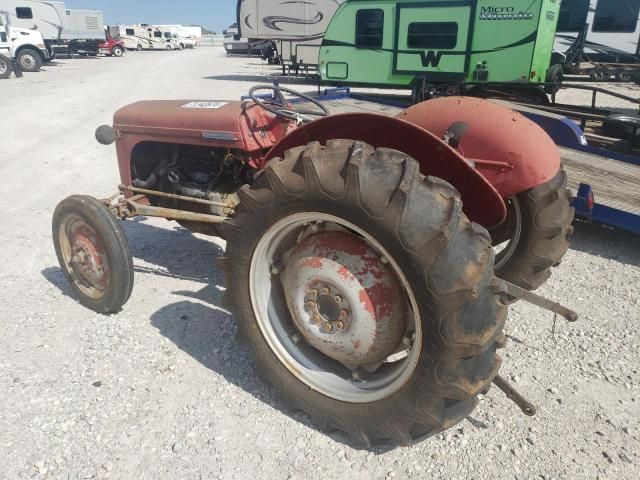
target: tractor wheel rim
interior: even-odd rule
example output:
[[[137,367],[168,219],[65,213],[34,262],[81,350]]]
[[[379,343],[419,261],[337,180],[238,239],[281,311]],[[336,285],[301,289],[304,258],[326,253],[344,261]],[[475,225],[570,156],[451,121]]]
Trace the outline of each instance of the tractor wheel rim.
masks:
[[[522,234],[522,213],[519,201],[516,196],[509,198],[509,203],[507,206],[507,215],[512,217],[513,224],[511,236],[506,242],[494,246],[495,256],[494,269],[497,270],[505,266],[507,263],[513,256],[516,250]]]
[[[5,61],[0,59],[0,75],[1,75],[5,74],[8,70],[8,65]]]
[[[310,388],[326,396],[345,402],[362,403],[380,400],[394,394],[409,381],[418,364],[422,343],[422,329],[415,295],[397,263],[373,237],[351,223],[327,213],[295,213],[278,221],[260,239],[253,253],[250,266],[250,289],[252,308],[260,330],[271,350],[291,373]],[[341,234],[349,245],[341,251],[330,246]],[[364,260],[360,263],[347,261],[354,252],[351,247],[362,250]],[[372,334],[372,321],[380,321],[382,326],[375,331],[383,340]],[[383,358],[374,356],[379,348],[386,349]],[[386,295],[375,296],[372,291],[385,291]],[[362,288],[350,286],[349,281],[361,284]],[[358,357],[358,348],[365,352]],[[323,251],[323,245],[330,250]]]
[[[75,215],[71,215],[60,225],[59,232],[60,243],[65,266],[75,285],[85,294],[91,298],[96,299],[102,298],[110,282],[110,268],[104,245],[94,229],[81,218]]]

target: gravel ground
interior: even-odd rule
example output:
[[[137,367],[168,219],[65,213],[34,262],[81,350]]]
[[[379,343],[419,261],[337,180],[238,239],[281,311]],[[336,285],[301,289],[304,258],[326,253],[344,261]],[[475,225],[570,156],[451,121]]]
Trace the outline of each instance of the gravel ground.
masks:
[[[503,372],[540,410],[535,418],[526,417],[495,388],[490,391],[470,417],[452,430],[411,448],[354,449],[342,435],[326,436],[315,429],[304,415],[285,411],[273,392],[258,380],[245,352],[233,341],[236,324],[220,303],[224,281],[214,262],[223,252],[224,242],[189,233],[172,222],[147,220],[125,222],[137,274],[133,296],[122,313],[109,317],[98,316],[75,303],[57,265],[51,241],[50,220],[56,203],[70,193],[90,193],[101,197],[112,193],[118,181],[114,149],[98,145],[92,137],[96,125],[109,122],[114,109],[136,100],[158,98],[238,98],[265,70],[258,60],[226,58],[220,49],[202,49],[193,51],[132,53],[120,58],[62,60],[44,72],[2,82],[0,173],[2,180],[0,203],[0,266],[0,478],[172,478],[369,478],[640,479],[640,259],[637,236],[595,225],[577,224],[572,248],[542,292],[576,309],[582,317],[577,324],[555,323],[552,314],[521,302],[510,309]]]

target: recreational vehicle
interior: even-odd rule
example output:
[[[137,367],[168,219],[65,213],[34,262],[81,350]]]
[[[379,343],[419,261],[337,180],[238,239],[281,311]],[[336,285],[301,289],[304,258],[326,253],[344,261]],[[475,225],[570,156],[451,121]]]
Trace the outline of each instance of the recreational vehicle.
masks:
[[[319,58],[320,75],[323,81],[331,83],[403,88],[439,83],[478,82],[509,82],[530,83],[545,82],[549,68],[559,8],[558,0],[502,0],[497,8],[495,0],[424,1],[348,0],[338,9],[331,21],[323,40]]]
[[[195,36],[193,35],[181,25],[155,25],[158,27],[167,28],[171,30],[175,35],[176,40],[178,48],[181,50],[185,48],[195,48],[196,44]]]
[[[639,56],[640,22],[640,0],[562,0],[556,34],[555,49],[562,53],[566,52],[575,41],[579,33],[588,25],[584,54],[593,61],[621,63],[636,63],[640,60]]]
[[[108,27],[109,33],[112,37],[121,39],[124,43],[126,49],[133,50],[151,49],[152,41],[151,41],[147,27],[143,27],[139,25],[113,25]]]
[[[312,66],[317,66],[320,44],[331,19],[343,0],[309,0],[301,1],[279,0],[238,0],[237,9],[238,22],[241,37],[274,41],[281,61],[285,64]]]

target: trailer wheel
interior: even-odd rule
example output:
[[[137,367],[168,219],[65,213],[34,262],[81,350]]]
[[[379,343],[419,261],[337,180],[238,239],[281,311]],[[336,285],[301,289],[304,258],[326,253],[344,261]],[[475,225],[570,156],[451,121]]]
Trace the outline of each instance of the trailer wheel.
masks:
[[[123,55],[124,51],[120,46],[114,46],[112,50],[112,52],[113,56],[117,57],[121,57]]]
[[[31,72],[35,72],[39,71],[42,65],[42,59],[39,53],[33,49],[26,48],[18,52],[17,59],[21,66],[24,71]]]
[[[137,51],[141,51],[143,47],[142,46],[141,44],[138,44],[136,48]]]
[[[290,407],[307,412],[324,431],[338,430],[349,433],[359,444],[368,445],[389,441],[405,446],[456,425],[476,407],[478,394],[488,389],[502,362],[496,354],[506,315],[506,307],[498,298],[500,288],[493,274],[493,254],[488,233],[463,215],[459,194],[451,185],[437,178],[421,176],[417,162],[398,151],[347,140],[331,140],[324,147],[315,142],[286,151],[284,158],[272,159],[253,185],[240,189],[241,202],[233,219],[222,225],[228,245],[223,264],[231,306],[239,325],[238,337],[251,351],[260,377],[271,383]]]
[[[567,176],[562,169],[553,179],[532,189],[517,195],[508,201],[508,219],[499,227],[490,231],[494,245],[503,248],[496,254],[495,267],[497,276],[528,290],[534,290],[543,284],[551,276],[551,268],[558,265],[569,247],[569,238],[573,232],[572,223],[575,209],[570,205],[571,192],[566,188]]]
[[[11,59],[2,55],[0,55],[0,79],[4,79],[9,78],[13,70],[12,65]]]
[[[67,198],[58,204],[54,212],[52,226],[55,250],[61,267],[80,303],[99,313],[106,314],[118,312],[129,298],[132,290],[134,270],[131,256],[125,235],[117,219],[103,204],[93,197],[76,195]]]
[[[167,44],[166,46],[166,50],[171,51],[172,49],[171,45]]]
[[[602,125],[602,129],[605,134],[614,138],[629,139],[635,132],[635,136],[640,136],[640,116],[627,114],[612,114],[603,120]]]

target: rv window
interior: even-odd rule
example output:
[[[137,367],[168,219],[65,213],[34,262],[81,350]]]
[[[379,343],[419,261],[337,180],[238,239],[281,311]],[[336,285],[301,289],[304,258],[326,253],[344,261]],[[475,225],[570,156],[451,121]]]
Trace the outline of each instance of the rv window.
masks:
[[[17,7],[16,10],[16,15],[18,19],[32,19],[33,17],[32,10],[31,8],[23,7]]]
[[[377,9],[369,9],[367,10],[359,10],[356,15],[356,39],[355,43],[356,47],[369,48],[381,48],[383,41],[384,19],[384,14],[383,10]]]
[[[126,31],[126,35],[129,36],[135,36],[135,34],[134,29],[128,29],[127,27]]]
[[[164,34],[164,38],[170,39],[171,37],[171,33],[169,32],[165,32]]]
[[[590,3],[590,0],[562,0],[558,19],[557,32],[580,32],[585,26]]]
[[[410,23],[408,31],[408,37],[407,44],[409,48],[434,49],[450,49],[455,48],[457,44],[458,24],[454,22],[423,22],[419,23]]]
[[[154,31],[154,37],[158,38],[162,38],[162,32],[156,31]]]
[[[638,20],[638,16],[640,9],[640,0],[600,0],[596,7],[592,30],[595,32],[635,32]]]

